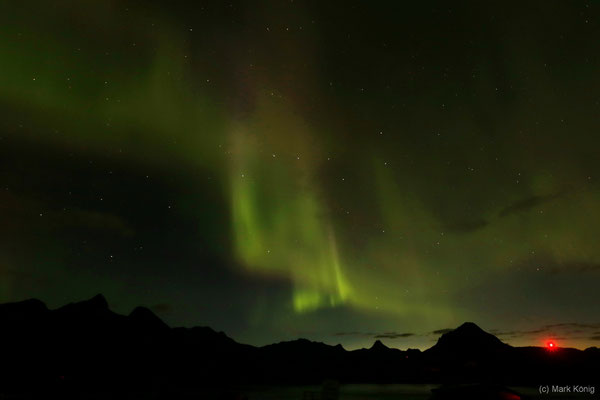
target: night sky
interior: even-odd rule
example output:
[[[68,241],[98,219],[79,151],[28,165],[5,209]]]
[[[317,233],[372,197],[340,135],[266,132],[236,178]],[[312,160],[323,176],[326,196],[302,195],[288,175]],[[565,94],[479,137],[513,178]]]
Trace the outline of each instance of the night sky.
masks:
[[[342,1],[260,1],[43,0],[0,2],[0,302],[37,297],[53,308],[103,292],[113,310],[127,314],[137,305],[146,305],[172,326],[211,326],[241,342],[259,345],[302,337],[352,348],[370,346],[377,337],[392,348],[429,347],[444,330],[471,320],[513,345],[542,345],[551,336],[559,345],[583,348],[600,344],[600,3],[591,1],[462,2]]]

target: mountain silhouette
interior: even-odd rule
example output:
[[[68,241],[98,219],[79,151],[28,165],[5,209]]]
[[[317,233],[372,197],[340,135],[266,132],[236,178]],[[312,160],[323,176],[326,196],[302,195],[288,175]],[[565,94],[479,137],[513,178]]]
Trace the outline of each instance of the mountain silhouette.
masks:
[[[389,350],[389,348],[383,344],[380,340],[376,340],[370,349],[370,350],[375,351],[382,352],[380,351],[385,351]]]
[[[41,301],[32,299],[14,303],[0,304],[0,339],[7,345],[0,368],[0,393],[18,393],[35,388],[44,393],[96,389],[121,390],[136,388],[159,391],[165,388],[190,387],[201,385],[286,384],[321,383],[325,378],[347,383],[449,383],[540,384],[551,381],[593,382],[600,360],[600,350],[596,348],[582,350],[559,348],[552,351],[537,347],[511,347],[470,321],[442,335],[434,346],[424,351],[392,349],[377,339],[370,348],[347,351],[341,346],[300,339],[258,347],[238,343],[224,333],[207,327],[171,328],[146,307],[137,307],[128,315],[114,314],[101,294],[90,299],[51,310]]]
[[[473,350],[478,351],[484,351],[504,349],[509,346],[493,335],[486,332],[472,322],[466,322],[450,332],[442,334],[437,343],[433,347],[428,350],[433,351],[469,351]]]
[[[475,358],[488,358],[494,354],[500,354],[508,351],[511,347],[500,340],[495,336],[486,332],[472,322],[466,322],[457,328],[444,334],[440,337],[435,345],[425,351],[426,356],[433,357],[440,359]]]

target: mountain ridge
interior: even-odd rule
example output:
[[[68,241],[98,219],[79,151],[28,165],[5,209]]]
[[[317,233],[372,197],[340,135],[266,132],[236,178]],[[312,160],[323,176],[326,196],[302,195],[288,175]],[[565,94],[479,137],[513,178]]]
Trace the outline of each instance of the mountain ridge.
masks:
[[[85,300],[71,302],[51,310],[43,301],[33,298],[14,302],[0,303],[0,318],[14,310],[21,312],[32,311],[39,312],[58,312],[62,313],[71,312],[105,313],[120,317],[132,318],[138,321],[143,321],[156,327],[183,330],[202,330],[207,329],[217,334],[223,335],[236,343],[241,344],[230,337],[224,332],[215,330],[207,326],[179,327],[171,327],[146,306],[137,306],[127,315],[118,314],[110,309],[108,302],[103,294],[99,293]],[[449,331],[442,333],[435,344],[425,350],[413,349],[406,349],[426,352],[440,346],[447,347],[455,347],[459,344],[464,344],[466,337],[471,341],[486,343],[486,341],[496,346],[512,346],[503,342],[492,334],[485,331],[473,322],[468,321]],[[260,346],[246,345],[259,348],[295,342],[309,342],[315,344],[320,344],[332,347],[344,347],[339,343],[333,345],[300,337],[295,339]],[[375,339],[373,343],[367,350],[379,349],[396,350],[403,350],[393,347],[389,347],[379,339]],[[594,346],[583,349],[574,349],[581,351],[598,348]],[[539,348],[539,346],[522,346],[522,348]],[[348,350],[344,351],[355,351],[360,349]]]
[[[302,338],[258,347],[239,343],[225,334],[208,327],[170,327],[148,308],[139,306],[126,316],[112,312],[104,296],[98,295],[88,300],[72,303],[50,311],[40,300],[27,300],[15,303],[0,304],[0,321],[4,328],[0,332],[3,342],[13,344],[6,352],[4,367],[0,367],[0,385],[28,385],[32,380],[41,385],[64,385],[63,380],[81,385],[107,383],[122,386],[155,384],[156,379],[178,385],[196,385],[201,382],[260,383],[314,383],[330,378],[343,382],[362,383],[409,383],[471,381],[491,380],[514,384],[537,382],[542,379],[573,377],[586,378],[600,361],[600,350],[592,348],[584,350],[557,348],[552,350],[536,347],[512,347],[469,321],[453,330],[442,334],[435,345],[424,351],[412,349],[402,350],[388,347],[378,339],[368,349],[346,350],[340,344],[331,345]]]

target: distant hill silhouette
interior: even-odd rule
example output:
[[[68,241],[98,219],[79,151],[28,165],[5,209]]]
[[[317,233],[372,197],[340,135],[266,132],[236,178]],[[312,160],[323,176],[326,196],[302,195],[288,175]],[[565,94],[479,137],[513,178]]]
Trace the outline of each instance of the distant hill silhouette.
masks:
[[[435,345],[426,351],[431,353],[446,354],[480,352],[493,352],[506,350],[509,346],[501,341],[495,336],[484,331],[475,324],[471,322],[467,322],[452,331],[443,334]]]
[[[512,347],[470,322],[442,335],[434,346],[424,351],[391,349],[378,340],[370,348],[347,351],[340,345],[334,346],[302,339],[257,347],[237,343],[223,333],[207,327],[171,328],[146,307],[137,307],[128,316],[112,313],[104,296],[98,295],[91,299],[50,310],[38,299],[0,305],[1,342],[5,347],[0,368],[0,392],[47,391],[107,390],[129,388],[159,391],[168,387],[184,387],[210,384],[277,383],[319,383],[328,378],[345,383],[457,383],[534,384],[574,381],[581,385],[596,382],[600,355],[600,350],[594,347],[586,350],[559,348],[552,351],[537,347]]]

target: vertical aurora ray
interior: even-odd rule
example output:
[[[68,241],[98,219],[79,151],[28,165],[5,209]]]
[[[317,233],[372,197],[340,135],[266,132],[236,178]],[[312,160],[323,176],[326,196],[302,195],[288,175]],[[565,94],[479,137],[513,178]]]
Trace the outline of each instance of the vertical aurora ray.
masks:
[[[231,203],[233,238],[236,256],[243,267],[258,274],[282,277],[291,281],[293,286],[292,305],[296,312],[305,312],[322,307],[339,305],[349,300],[352,293],[350,285],[343,271],[332,225],[325,208],[320,202],[317,191],[310,183],[310,171],[301,163],[295,164],[290,159],[277,160],[272,153],[264,151],[264,138],[239,127],[232,135],[233,160],[230,177],[231,183]]]

